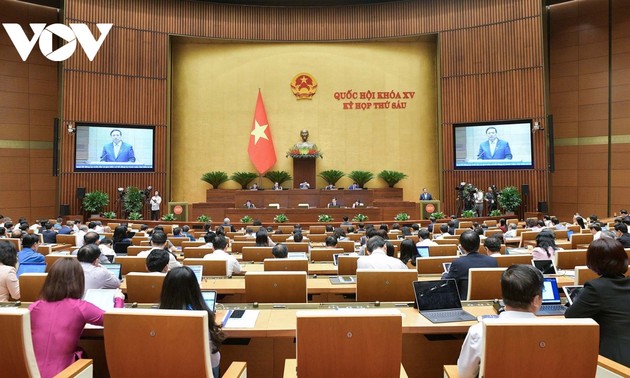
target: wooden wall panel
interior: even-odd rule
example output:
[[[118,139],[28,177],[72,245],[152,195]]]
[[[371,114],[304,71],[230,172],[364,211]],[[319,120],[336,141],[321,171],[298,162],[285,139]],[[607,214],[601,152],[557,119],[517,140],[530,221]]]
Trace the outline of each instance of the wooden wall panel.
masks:
[[[452,123],[527,118],[544,123],[542,25],[541,5],[539,1],[523,0],[420,0],[356,6],[310,7],[267,7],[228,5],[186,1],[148,0],[109,1],[87,0],[66,0],[65,22],[99,23],[108,22],[115,24],[116,35],[109,38],[93,63],[78,53],[64,65],[63,118],[72,121],[114,122],[158,125],[157,175],[137,174],[75,174],[71,170],[73,140],[64,136],[63,147],[62,203],[72,201],[76,186],[113,191],[117,186],[153,184],[163,188],[167,185],[167,100],[168,39],[171,34],[234,41],[346,41],[403,37],[434,33],[440,35],[439,73],[442,92],[440,129],[443,135],[443,170],[445,211],[454,211],[454,196],[450,188],[458,181],[470,181],[481,187],[494,183],[500,186],[530,184],[529,208],[537,201],[546,199],[547,184],[545,142],[543,134],[535,136],[536,168],[528,171],[452,171]]]

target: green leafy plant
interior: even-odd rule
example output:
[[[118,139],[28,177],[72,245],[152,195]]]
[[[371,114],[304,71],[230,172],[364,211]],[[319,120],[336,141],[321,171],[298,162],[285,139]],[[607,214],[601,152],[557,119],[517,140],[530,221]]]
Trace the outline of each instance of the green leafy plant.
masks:
[[[273,221],[276,223],[284,223],[288,222],[288,219],[286,215],[284,214],[279,214],[275,216],[274,215]]]
[[[462,213],[462,218],[473,218],[475,215],[475,211],[473,210],[464,210]]]
[[[136,187],[131,186],[127,188],[123,197],[123,209],[128,213],[138,213],[142,210],[143,204],[143,192]]]
[[[254,220],[253,219],[251,216],[247,215],[246,215],[240,219],[241,223],[250,223]]]
[[[497,217],[503,215],[501,211],[497,209],[491,211],[489,216],[493,217]]]
[[[445,214],[443,212],[439,212],[439,211],[431,214],[431,217],[435,218],[436,220],[440,219],[444,219],[445,218]]]
[[[318,217],[317,222],[331,222],[335,219],[331,216],[326,214],[320,214]]]
[[[273,183],[277,182],[281,186],[286,182],[290,180],[292,180],[292,176],[286,171],[269,171],[263,176],[272,182]]]
[[[320,172],[318,176],[322,178],[327,184],[332,185],[334,186],[341,178],[345,176],[344,172],[337,170],[331,169],[333,170],[325,170],[321,172]]]
[[[403,212],[397,214],[394,219],[397,221],[405,221],[410,219],[410,217],[407,213]]]
[[[173,213],[170,213],[163,215],[161,219],[164,221],[175,221],[176,219],[175,215]]]
[[[367,220],[368,218],[368,216],[358,213],[360,214],[357,214],[351,219],[355,222],[363,222]]]
[[[406,174],[397,171],[383,170],[378,175],[378,177],[385,181],[388,185],[388,187],[392,188],[400,181],[408,177]]]
[[[142,214],[138,212],[131,212],[128,217],[129,220],[142,220],[143,218]]]
[[[212,185],[213,189],[218,189],[219,186],[229,180],[227,173],[226,173],[222,171],[211,171],[213,172],[208,172],[203,174],[201,178],[201,180],[208,183]]]
[[[100,213],[109,203],[109,196],[107,193],[100,191],[91,191],[93,192],[86,193],[83,199],[82,205],[84,210],[89,213]]]
[[[198,216],[196,220],[199,222],[210,222],[211,220],[212,219],[208,216],[204,214],[203,214],[199,216]]]
[[[357,170],[349,173],[347,176],[352,180],[358,184],[360,188],[364,188],[365,184],[374,178],[374,174],[372,172],[366,171],[361,171]]]
[[[253,180],[257,178],[259,176],[255,173],[251,172],[235,172],[230,176],[230,180],[237,182],[241,187],[243,189],[248,189],[249,183]]]
[[[502,189],[498,198],[498,202],[501,207],[507,212],[513,212],[518,209],[522,202],[522,198],[520,193],[516,187],[512,186],[509,186]]]
[[[103,215],[104,218],[109,219],[115,219],[116,217],[116,213],[114,212],[104,212]]]

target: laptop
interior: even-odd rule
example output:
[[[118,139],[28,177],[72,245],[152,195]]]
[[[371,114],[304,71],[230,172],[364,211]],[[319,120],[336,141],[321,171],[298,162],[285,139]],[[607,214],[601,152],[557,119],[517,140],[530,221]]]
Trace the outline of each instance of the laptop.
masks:
[[[45,273],[46,268],[46,264],[36,263],[21,263],[18,267],[16,274],[18,278],[24,273]]]
[[[567,230],[567,240],[569,240],[570,242],[571,238],[571,237],[574,232],[575,231],[569,230]]]
[[[339,256],[348,256],[351,254],[349,253],[340,253],[336,254],[333,254],[333,262],[334,266],[338,266],[338,262]]]
[[[450,262],[443,262],[442,264],[444,271],[444,273],[448,273],[450,269],[451,264],[453,263]]]
[[[543,275],[553,275],[557,274],[557,271],[554,264],[552,260],[532,260],[532,265],[536,267]]]
[[[429,247],[427,246],[416,246],[418,257],[429,257]]]
[[[203,266],[201,265],[187,265],[194,273],[199,284],[201,284],[202,278]]]
[[[433,323],[472,321],[477,318],[464,310],[463,311],[456,282],[453,278],[444,280],[418,281],[413,282],[416,304],[421,315],[425,317]]]
[[[563,315],[567,308],[561,304],[561,302],[558,288],[556,278],[550,277],[545,277],[544,280],[544,285],[542,294],[543,296],[542,301],[542,305],[540,309],[536,315],[541,316],[550,316],[557,315],[555,316]]]
[[[108,264],[100,264],[104,267],[120,280],[121,278],[122,280],[122,273],[121,264],[117,263],[110,263]]]
[[[287,257],[288,258],[292,259],[295,258],[302,258],[307,259],[307,254],[304,252],[288,252]]]
[[[579,285],[577,286],[565,286],[564,285],[563,290],[566,296],[569,305],[572,305],[575,300],[584,287],[583,285]]]
[[[118,289],[88,289],[84,296],[84,300],[93,304],[101,309],[101,310],[106,311],[112,310],[114,307],[114,295]]]
[[[202,291],[202,296],[205,302],[209,309],[213,312],[215,312],[217,297],[217,292],[215,291]]]

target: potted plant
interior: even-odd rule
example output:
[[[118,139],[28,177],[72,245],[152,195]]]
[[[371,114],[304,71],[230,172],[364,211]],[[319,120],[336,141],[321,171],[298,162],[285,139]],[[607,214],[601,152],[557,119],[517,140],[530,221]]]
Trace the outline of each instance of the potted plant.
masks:
[[[356,214],[353,218],[353,222],[363,222],[367,221],[368,217],[368,216],[358,213],[360,214]]]
[[[277,182],[281,186],[286,182],[290,180],[292,180],[292,176],[286,171],[269,171],[263,176],[272,182],[273,183]]]
[[[173,213],[170,213],[163,215],[161,219],[164,221],[175,221],[176,219],[175,215]]]
[[[143,192],[136,187],[131,186],[127,188],[123,197],[123,209],[129,214],[134,213],[138,213],[142,210],[143,204]]]
[[[279,214],[275,216],[274,215],[273,221],[276,223],[284,223],[288,222],[288,219],[286,215],[284,214]]]
[[[111,212],[105,212],[103,213],[103,217],[107,219],[114,219],[116,218],[116,214],[117,213],[109,211]]]
[[[403,212],[397,214],[394,219],[397,221],[405,221],[410,219],[410,217],[407,213]]]
[[[492,217],[498,217],[502,215],[501,211],[497,209],[491,211],[489,216]]]
[[[142,220],[143,218],[141,213],[137,212],[130,212],[128,218],[130,220]]]
[[[443,219],[445,218],[445,214],[442,212],[438,211],[431,214],[431,218],[432,217],[437,220],[439,219]]]
[[[208,216],[204,214],[201,215],[196,218],[197,222],[211,222],[211,218]]]
[[[473,210],[464,210],[462,213],[462,218],[473,218],[475,215],[475,211]]]
[[[93,192],[86,193],[83,199],[82,205],[84,210],[89,213],[94,214],[99,214],[109,203],[109,196],[107,193],[100,191],[91,191]]]
[[[324,214],[320,214],[318,217],[317,222],[332,222],[334,219],[330,215]]]
[[[250,223],[254,220],[253,219],[251,216],[247,215],[246,215],[240,219],[241,223]]]
[[[219,186],[225,182],[228,181],[228,174],[222,171],[211,171],[213,172],[208,172],[203,174],[201,178],[201,180],[208,183],[212,185],[213,189],[218,189]]]
[[[509,186],[502,189],[499,195],[498,200],[499,205],[506,211],[506,214],[512,213],[519,208],[522,202],[522,198],[520,193],[516,187],[512,186]]]
[[[255,173],[251,172],[235,172],[230,176],[230,180],[234,181],[241,185],[241,189],[248,189],[249,183],[253,180],[257,178],[259,176]]]
[[[374,178],[374,174],[368,171],[363,171],[357,170],[351,172],[347,175],[350,179],[358,184],[360,188],[364,188],[365,184]]]
[[[388,187],[392,188],[400,181],[408,177],[406,174],[397,171],[383,170],[378,175],[378,177],[385,181],[388,185]]]
[[[318,176],[322,178],[328,185],[332,185],[335,186],[337,182],[338,181],[343,177],[346,175],[341,171],[332,169],[333,170],[325,170],[321,172],[320,172]]]

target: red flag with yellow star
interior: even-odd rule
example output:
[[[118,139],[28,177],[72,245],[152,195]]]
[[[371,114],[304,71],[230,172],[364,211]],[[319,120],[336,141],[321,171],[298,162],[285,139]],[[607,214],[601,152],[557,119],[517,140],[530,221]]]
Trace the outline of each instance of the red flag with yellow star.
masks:
[[[248,154],[251,161],[261,175],[271,168],[276,162],[276,155],[273,143],[271,131],[268,122],[260,89],[259,89],[253,122],[250,134],[250,138],[248,148]]]

